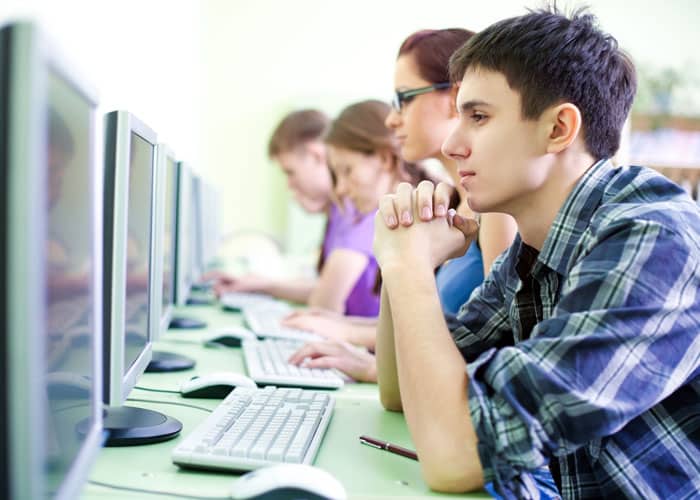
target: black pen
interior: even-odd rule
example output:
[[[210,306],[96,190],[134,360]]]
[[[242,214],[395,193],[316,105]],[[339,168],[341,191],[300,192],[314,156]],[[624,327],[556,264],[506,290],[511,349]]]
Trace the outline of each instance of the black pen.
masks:
[[[406,448],[371,437],[364,435],[359,437],[361,443],[369,446],[403,456],[414,460],[418,460],[416,452]]]

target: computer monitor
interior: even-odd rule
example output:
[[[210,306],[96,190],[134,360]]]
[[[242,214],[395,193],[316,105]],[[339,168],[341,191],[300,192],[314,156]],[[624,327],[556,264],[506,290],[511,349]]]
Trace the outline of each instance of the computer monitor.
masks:
[[[181,306],[187,304],[195,277],[194,272],[194,247],[197,237],[195,230],[193,207],[193,175],[190,167],[185,162],[178,162],[177,189],[176,229],[175,264],[175,304]],[[206,327],[206,323],[200,320],[179,315],[175,315],[170,321],[170,328],[183,329],[197,329]]]
[[[155,211],[153,244],[154,248],[153,255],[158,256],[152,264],[152,284],[149,305],[149,317],[152,340],[157,340],[169,328],[175,300],[174,272],[175,268],[175,244],[177,197],[176,182],[177,167],[174,153],[164,144],[159,144],[156,149]],[[167,351],[153,351],[151,360],[146,369],[147,372],[165,372],[185,370],[194,367],[195,361],[188,357]]]
[[[202,210],[203,244],[202,250],[204,270],[214,267],[218,267],[219,263],[217,260],[221,236],[221,215],[222,211],[221,200],[221,196],[219,190],[211,182],[203,182]]]
[[[160,257],[154,254],[152,223],[154,219],[155,193],[155,158],[156,136],[154,132],[134,116],[125,111],[114,111],[105,115],[104,216],[104,401],[107,407],[103,426],[109,431],[107,446],[128,445],[160,441],[175,437],[181,429],[181,423],[158,412],[123,405],[127,396],[150,361],[152,353],[149,323],[150,264]]]
[[[74,498],[82,487],[103,438],[101,404],[101,225],[101,172],[99,168],[95,94],[31,24],[19,22],[0,27],[0,284],[0,366],[0,497],[16,499],[33,498]]]

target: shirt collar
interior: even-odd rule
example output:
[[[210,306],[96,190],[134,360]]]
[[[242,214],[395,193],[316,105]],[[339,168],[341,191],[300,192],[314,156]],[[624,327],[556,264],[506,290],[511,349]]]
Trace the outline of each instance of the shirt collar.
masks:
[[[609,176],[612,166],[609,160],[602,159],[587,170],[570,193],[554,219],[539,255],[538,261],[562,275],[568,274],[570,264],[570,260],[577,246],[581,236],[590,223],[593,214],[598,207],[606,186],[609,181]]]

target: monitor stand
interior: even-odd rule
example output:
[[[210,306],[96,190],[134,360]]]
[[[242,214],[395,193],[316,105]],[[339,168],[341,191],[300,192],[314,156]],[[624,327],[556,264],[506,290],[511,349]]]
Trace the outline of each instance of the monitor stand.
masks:
[[[176,329],[199,329],[206,328],[207,324],[203,321],[191,318],[183,317],[173,317],[169,325],[169,328]]]
[[[176,437],[182,429],[182,422],[159,412],[142,408],[127,406],[107,407],[104,412],[103,427],[109,433],[104,446],[128,446],[162,442]]]
[[[192,359],[183,355],[170,352],[160,351],[152,351],[152,358],[145,371],[148,372],[166,372],[181,371],[193,368],[196,362]]]

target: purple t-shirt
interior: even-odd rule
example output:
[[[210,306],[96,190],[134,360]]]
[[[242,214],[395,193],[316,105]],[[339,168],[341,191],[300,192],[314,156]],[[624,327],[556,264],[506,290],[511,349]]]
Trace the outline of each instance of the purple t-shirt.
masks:
[[[373,254],[372,249],[374,230],[374,212],[367,214],[360,214],[351,203],[345,203],[343,212],[335,204],[331,206],[326,234],[322,246],[323,259],[327,259],[331,252],[336,249],[344,249],[356,251],[368,257],[367,265],[355,284],[345,303],[345,314],[350,315],[371,317],[379,315],[379,295],[374,293],[378,266]]]

